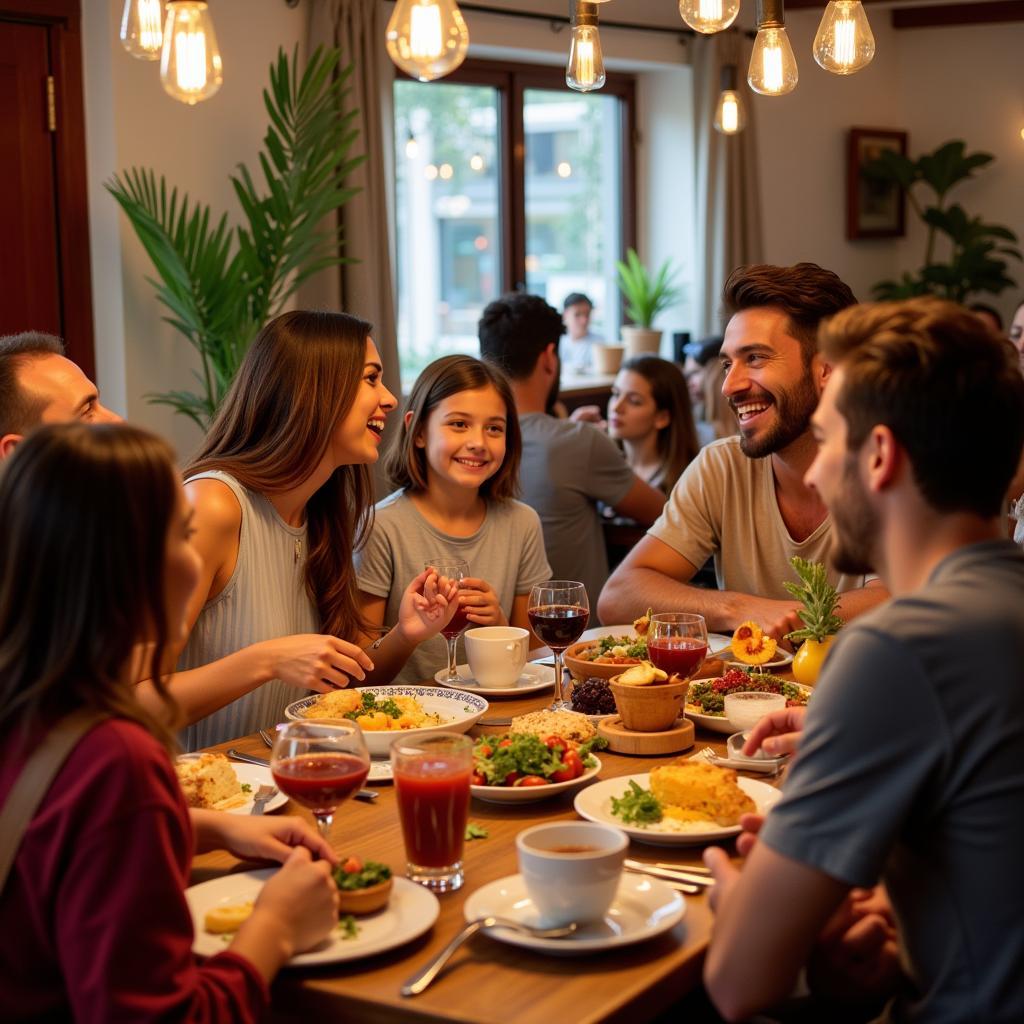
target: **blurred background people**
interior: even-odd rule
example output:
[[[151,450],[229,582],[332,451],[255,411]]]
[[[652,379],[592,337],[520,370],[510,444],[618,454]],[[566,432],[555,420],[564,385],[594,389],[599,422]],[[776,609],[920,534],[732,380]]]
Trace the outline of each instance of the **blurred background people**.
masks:
[[[590,325],[593,309],[593,304],[589,297],[582,293],[575,292],[569,294],[564,301],[562,318],[565,326],[568,342],[560,354],[564,368],[570,373],[580,375],[592,372],[592,345],[604,341],[601,337],[590,332]]]

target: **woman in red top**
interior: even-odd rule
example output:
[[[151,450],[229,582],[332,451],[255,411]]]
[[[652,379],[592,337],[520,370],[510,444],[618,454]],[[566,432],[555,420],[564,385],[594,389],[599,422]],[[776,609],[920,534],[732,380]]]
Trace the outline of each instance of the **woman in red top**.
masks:
[[[146,662],[175,720],[158,668],[165,645],[178,640],[185,629],[185,610],[199,575],[199,560],[190,543],[190,513],[166,443],[129,425],[44,427],[19,446],[0,479],[0,807],[4,804],[28,757],[54,723],[80,707],[110,715],[78,742],[33,816],[0,897],[0,982],[5,1020],[72,1018],[82,1021],[256,1021],[268,1000],[268,982],[291,955],[320,941],[336,923],[336,896],[329,869],[335,854],[299,819],[251,818],[186,809],[169,755],[173,742],[171,731],[136,702],[131,681]],[[184,895],[192,854],[221,846],[241,857],[283,860],[283,867],[264,887],[251,916],[224,951],[200,965],[191,954],[192,926]]]

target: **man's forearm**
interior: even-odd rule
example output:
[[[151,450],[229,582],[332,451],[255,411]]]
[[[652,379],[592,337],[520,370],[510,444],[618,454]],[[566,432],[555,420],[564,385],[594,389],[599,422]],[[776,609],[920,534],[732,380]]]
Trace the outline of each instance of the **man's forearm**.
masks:
[[[888,590],[879,582],[869,582],[865,587],[841,593],[839,602],[838,613],[844,621],[849,621],[879,605],[890,598]]]

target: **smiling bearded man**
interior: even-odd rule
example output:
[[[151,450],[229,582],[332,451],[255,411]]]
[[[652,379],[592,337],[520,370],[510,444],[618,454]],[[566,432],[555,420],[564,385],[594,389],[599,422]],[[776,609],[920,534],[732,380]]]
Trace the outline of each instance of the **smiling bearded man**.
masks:
[[[821,321],[856,302],[853,292],[833,273],[812,263],[787,267],[755,265],[738,268],[725,284],[724,303],[730,316],[720,354],[725,375],[722,392],[736,416],[741,435],[708,444],[684,472],[659,519],[612,576],[601,595],[598,612],[603,622],[628,622],[649,607],[704,614],[709,629],[729,633],[745,620],[755,621],[777,638],[802,625],[782,582],[796,579],[789,561],[795,554],[809,561],[826,562],[832,544],[833,522],[819,496],[802,480],[817,451],[809,424],[830,369],[817,352],[817,331]],[[840,613],[846,620],[884,600],[887,594],[877,581],[866,579],[863,568],[838,572],[829,567],[829,579],[842,594]],[[706,590],[690,585],[693,575],[713,555],[719,590]]]

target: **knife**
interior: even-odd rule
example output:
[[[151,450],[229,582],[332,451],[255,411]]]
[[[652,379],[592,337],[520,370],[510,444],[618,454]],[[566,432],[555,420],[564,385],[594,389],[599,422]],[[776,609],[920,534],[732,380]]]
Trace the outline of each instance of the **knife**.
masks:
[[[236,748],[232,748],[227,751],[227,756],[236,760],[252,764],[269,769],[270,764],[269,760],[240,752]],[[354,794],[354,798],[366,802],[372,802],[376,801],[379,795],[376,791],[364,788]]]

